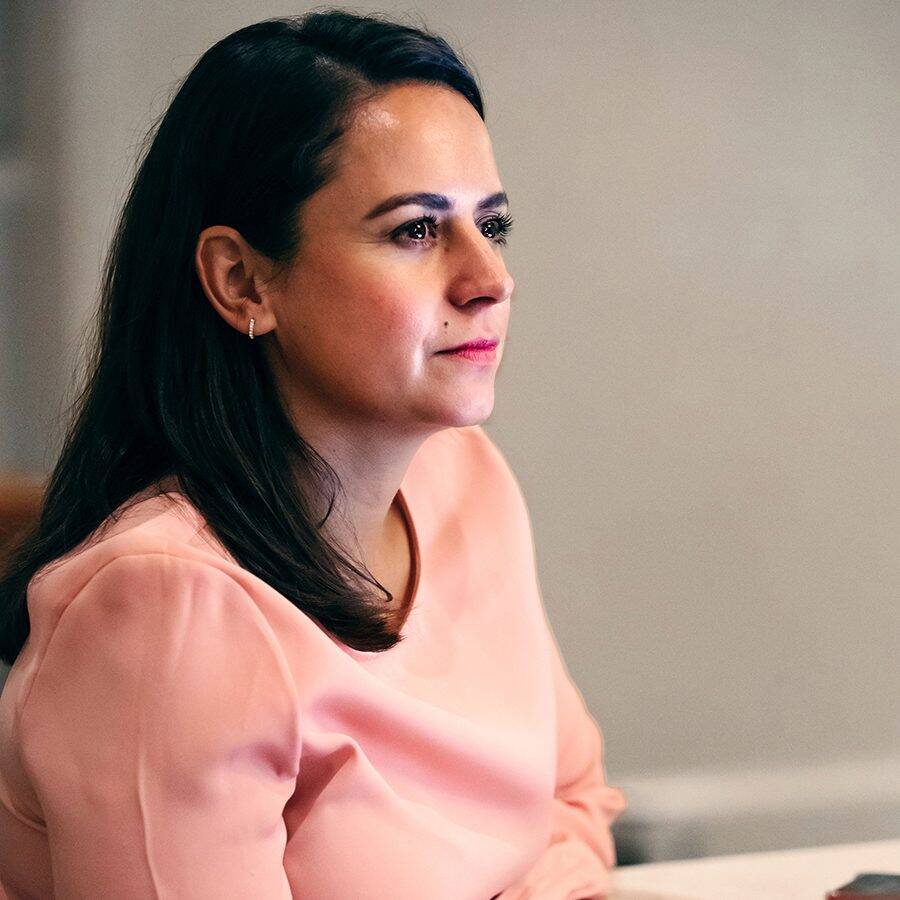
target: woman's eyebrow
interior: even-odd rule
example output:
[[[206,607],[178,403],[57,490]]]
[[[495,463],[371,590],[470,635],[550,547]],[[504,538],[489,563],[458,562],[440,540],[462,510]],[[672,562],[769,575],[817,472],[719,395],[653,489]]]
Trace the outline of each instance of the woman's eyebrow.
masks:
[[[445,195],[425,192],[399,194],[392,196],[378,204],[364,216],[364,220],[370,220],[378,217],[398,207],[408,205],[418,205],[431,210],[451,210],[454,206],[453,201]],[[476,206],[476,211],[498,206],[504,204],[508,204],[508,197],[504,191],[499,191],[480,200]]]

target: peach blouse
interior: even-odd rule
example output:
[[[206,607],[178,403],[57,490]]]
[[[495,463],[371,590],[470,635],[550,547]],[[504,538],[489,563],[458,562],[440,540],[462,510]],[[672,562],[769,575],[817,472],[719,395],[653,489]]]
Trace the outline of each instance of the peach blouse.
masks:
[[[537,578],[530,518],[522,491],[501,452],[480,426],[444,429],[421,444],[398,492],[414,549],[415,579],[400,644],[385,652],[359,652],[342,644],[277,591],[237,564],[182,493],[143,497],[94,542],[84,543],[34,576],[27,592],[32,630],[0,696],[0,880],[9,898],[274,898],[398,900],[575,900],[604,894],[616,859],[610,824],[626,807],[625,793],[605,781],[602,734],[567,672],[546,615]]]

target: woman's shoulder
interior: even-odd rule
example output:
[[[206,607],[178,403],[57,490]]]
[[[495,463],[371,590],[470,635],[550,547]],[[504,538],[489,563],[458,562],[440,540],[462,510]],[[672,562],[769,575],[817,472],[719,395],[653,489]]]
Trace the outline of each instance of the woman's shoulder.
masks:
[[[411,467],[426,470],[431,474],[443,472],[445,477],[456,474],[463,475],[469,474],[482,463],[489,462],[496,465],[499,451],[482,425],[471,425],[445,428],[426,439],[415,456]]]
[[[530,531],[530,516],[524,493],[504,453],[482,425],[448,428],[429,437],[414,458],[403,481],[404,496],[412,502],[412,511],[421,537],[445,547],[447,535],[463,531],[471,542],[483,541],[484,546],[493,546],[493,536],[502,535],[505,539],[528,542]]]
[[[455,495],[459,501],[469,500],[473,495],[480,497],[483,503],[490,499],[523,508],[525,501],[521,486],[505,454],[481,424],[448,428],[432,436],[421,449],[420,455],[414,462],[418,468],[416,474],[438,486],[443,495]]]
[[[23,701],[31,689],[27,686],[52,654],[61,667],[76,665],[84,653],[106,652],[113,658],[128,658],[139,664],[151,644],[161,648],[202,643],[232,657],[258,654],[264,650],[277,658],[281,654],[267,615],[276,592],[197,536],[202,520],[179,500],[154,514],[136,504],[130,526],[116,522],[109,535],[39,571],[29,584],[27,592],[30,634],[19,661]]]
[[[197,570],[218,569],[226,574],[238,565],[209,529],[202,515],[183,493],[172,490],[156,491],[154,487],[137,493],[122,504],[79,544],[35,573],[28,586],[29,615],[33,626],[43,620],[56,620],[68,604],[113,563],[113,570],[135,585],[163,569]]]

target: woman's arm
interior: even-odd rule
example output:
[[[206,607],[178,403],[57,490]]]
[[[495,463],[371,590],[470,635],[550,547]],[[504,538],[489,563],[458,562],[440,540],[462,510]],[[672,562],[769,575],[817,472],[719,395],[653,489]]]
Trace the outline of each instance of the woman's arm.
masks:
[[[547,630],[551,652],[557,708],[558,759],[556,787],[552,813],[552,831],[548,846],[529,871],[517,882],[498,894],[499,900],[578,900],[604,896],[610,887],[609,870],[617,864],[610,824],[626,809],[627,801],[622,789],[607,785],[604,769],[602,732],[587,710],[582,696],[572,681],[560,653],[555,637],[548,621]]]
[[[56,898],[96,897],[291,898],[283,863],[286,834],[282,812],[294,789],[301,749],[296,695],[278,644],[249,594],[223,570],[202,562],[161,552],[117,557],[97,571],[62,613],[32,686],[21,717],[23,756],[46,819]]]
[[[610,883],[608,872],[617,863],[610,825],[627,807],[624,791],[606,784],[603,762],[603,735],[597,724],[588,712],[582,696],[572,681],[563,660],[542,601],[546,639],[551,658],[557,710],[557,766],[555,796],[552,803],[552,833],[547,847],[524,877],[497,895],[498,900],[582,900],[603,895]],[[479,424],[465,429],[477,443],[481,453],[477,472],[491,471],[491,483],[505,484],[511,525],[522,535],[526,535],[531,546],[524,552],[538,579],[534,555],[534,536],[525,495],[505,456]]]

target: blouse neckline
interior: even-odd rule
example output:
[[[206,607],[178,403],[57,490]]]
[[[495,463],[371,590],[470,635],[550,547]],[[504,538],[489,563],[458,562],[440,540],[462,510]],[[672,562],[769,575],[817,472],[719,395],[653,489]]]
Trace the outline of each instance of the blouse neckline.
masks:
[[[418,599],[418,590],[421,578],[422,563],[419,536],[411,509],[405,492],[401,484],[396,496],[404,520],[410,551],[412,573],[404,600],[402,621],[399,630],[401,636]]]
[[[412,629],[407,628],[413,612],[417,610],[421,604],[420,587],[424,565],[421,524],[418,520],[419,512],[415,507],[415,498],[410,496],[410,472],[408,471],[397,491],[396,499],[403,518],[410,549],[412,574],[408,582],[403,608],[402,620],[397,632],[401,639],[396,647],[406,642]],[[160,480],[160,485],[165,493],[173,494],[179,499],[205,524],[205,520],[177,485],[173,477]],[[357,650],[348,646],[350,652],[366,657],[383,656],[387,651],[369,651]],[[228,552],[229,559],[234,560]]]

